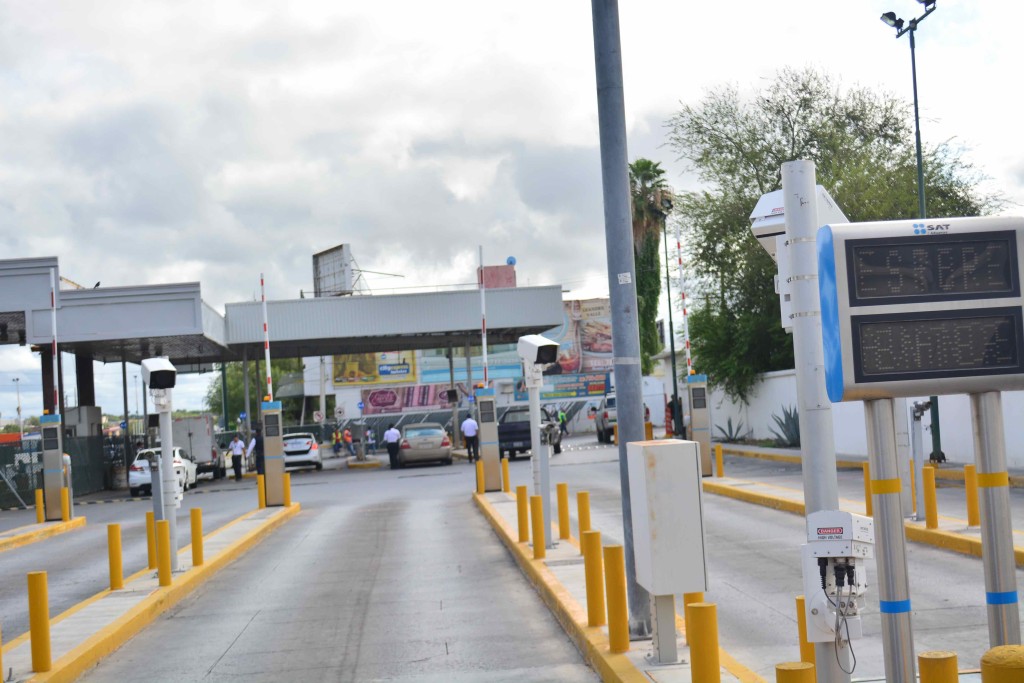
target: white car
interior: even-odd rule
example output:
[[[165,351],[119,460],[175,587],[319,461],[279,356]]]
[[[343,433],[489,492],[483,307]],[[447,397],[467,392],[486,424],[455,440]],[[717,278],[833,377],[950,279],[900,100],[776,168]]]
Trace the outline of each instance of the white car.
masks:
[[[284,435],[283,444],[285,467],[295,467],[302,466],[313,467],[317,470],[322,470],[323,464],[318,442],[314,434],[310,433],[293,433]]]
[[[152,487],[151,463],[160,457],[160,449],[144,449],[139,451],[129,470],[129,488],[131,496],[138,496],[144,489],[151,495]],[[195,487],[197,479],[197,466],[189,454],[179,447],[174,447],[172,451],[173,457],[173,465],[180,493]]]

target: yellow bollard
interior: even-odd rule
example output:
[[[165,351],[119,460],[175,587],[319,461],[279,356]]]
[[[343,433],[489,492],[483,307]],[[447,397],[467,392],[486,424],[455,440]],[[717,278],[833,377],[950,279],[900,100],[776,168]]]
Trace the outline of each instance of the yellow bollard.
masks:
[[[155,519],[153,511],[147,511],[146,516],[147,546],[148,556],[148,569],[156,569],[157,565],[156,548],[156,542]]]
[[[981,675],[983,683],[1018,683],[1024,679],[1024,646],[1018,645],[1004,645],[992,648],[983,655],[981,661]]]
[[[502,491],[505,493],[509,493],[511,489],[509,466],[507,458],[501,458],[502,480]]]
[[[529,541],[529,498],[526,486],[517,486],[516,491],[518,526],[518,542],[523,543]]]
[[[690,614],[689,607],[691,604],[704,602],[704,592],[696,592],[694,593],[684,593],[683,597],[684,607],[684,623],[688,625],[690,622]],[[690,640],[689,639],[688,629],[687,627],[686,641],[689,645]]]
[[[559,536],[560,539],[569,539],[571,530],[570,521],[567,483],[557,483],[556,486],[558,510]]]
[[[603,547],[603,558],[605,573],[605,588],[607,599],[607,605],[609,649],[611,653],[623,653],[629,651],[629,633],[624,552],[623,545]]]
[[[290,473],[285,472],[282,476],[283,478],[283,507],[290,507],[291,505]]]
[[[582,539],[582,534],[586,531],[591,530],[590,509],[590,505],[589,492],[585,491],[577,491],[577,498],[578,520],[578,532],[580,536],[580,553],[583,554]]]
[[[259,474],[257,476],[258,502],[258,509],[262,509],[266,508],[265,481],[265,475]]]
[[[617,446],[619,442],[618,437],[618,426],[617,424],[613,426],[613,444]]]
[[[965,486],[968,522],[968,526],[980,526],[980,513],[978,493],[978,483],[976,467],[969,464],[964,467]]]
[[[28,572],[28,592],[31,659],[33,672],[47,672],[51,670],[51,654],[50,621],[48,607],[48,596],[47,575],[46,571]]]
[[[542,498],[539,496],[530,496],[530,512],[532,528],[533,555],[534,559],[544,559],[546,555],[543,508]]]
[[[938,523],[935,478],[935,469],[931,467],[924,467],[923,472],[925,514],[926,520],[926,528],[931,529],[938,529]]]
[[[107,524],[108,536],[108,546],[110,591],[123,589],[123,573],[121,531],[120,524]]]
[[[717,609],[714,603],[699,602],[689,605],[689,620],[686,625],[690,645],[691,667],[692,680],[704,683],[715,683],[720,682],[720,669],[717,616]]]
[[[476,460],[476,492],[481,495],[485,493],[484,465],[482,460]]]
[[[816,663],[814,649],[814,645],[807,640],[805,597],[802,595],[796,597],[796,604],[798,631],[800,658],[801,662],[807,662],[812,664]]]
[[[716,477],[724,477],[724,459],[722,446],[720,444],[716,444],[714,449],[716,461],[716,469],[715,473]]]
[[[588,626],[596,627],[605,625],[604,573],[601,540],[601,535],[599,531],[588,530],[581,532],[581,546],[584,558],[585,580],[587,600]]]
[[[654,439],[653,430],[653,423],[647,421],[644,423],[645,431],[645,439],[649,441]]]
[[[870,466],[868,462],[864,462],[863,465],[863,479],[865,495],[865,514],[869,517],[873,516],[873,505],[870,480]]]
[[[776,665],[776,683],[815,683],[815,665],[808,662],[790,662]]]
[[[37,523],[42,524],[45,522],[45,513],[44,498],[42,489],[35,489],[35,510]]]
[[[68,522],[71,518],[69,491],[67,487],[61,487],[61,498],[60,502],[61,510],[61,517],[63,522]]]
[[[170,586],[172,582],[170,535],[169,520],[158,520],[156,523],[157,547],[159,585],[163,587]]]
[[[201,508],[192,508],[190,512],[192,563],[193,567],[201,566],[204,562],[203,530],[202,513]],[[287,492],[287,485],[285,489]]]
[[[957,656],[953,651],[931,651],[918,654],[919,683],[956,683],[959,679]]]

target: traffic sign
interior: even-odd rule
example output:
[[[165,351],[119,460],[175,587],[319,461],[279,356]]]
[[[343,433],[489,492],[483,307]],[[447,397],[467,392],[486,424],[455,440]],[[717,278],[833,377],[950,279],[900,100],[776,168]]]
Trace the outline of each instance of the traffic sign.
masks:
[[[127,422],[125,421],[121,421],[120,424],[120,428],[122,429],[126,429],[127,427]]]
[[[472,404],[473,403],[476,401],[475,396],[471,395],[470,394],[467,398],[468,402]]]
[[[344,405],[337,405],[334,410],[334,414],[335,418],[340,419],[345,417],[345,410]]]
[[[364,409],[365,405],[363,401],[359,401],[357,405],[358,409],[361,411]]]
[[[244,421],[247,417],[247,413],[245,412],[241,412],[239,415],[239,420]]]
[[[322,422],[324,419],[324,413],[320,411],[314,411],[313,415],[315,423],[316,422]]]

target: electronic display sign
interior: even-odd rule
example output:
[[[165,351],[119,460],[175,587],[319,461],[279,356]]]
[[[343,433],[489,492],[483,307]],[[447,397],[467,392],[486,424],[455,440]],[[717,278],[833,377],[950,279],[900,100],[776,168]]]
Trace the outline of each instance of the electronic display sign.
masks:
[[[823,226],[818,233],[819,286],[828,395],[833,402],[841,401],[1024,388],[1024,319],[1020,280],[1020,256],[1024,251],[1024,218],[955,218],[920,221],[899,221]]]

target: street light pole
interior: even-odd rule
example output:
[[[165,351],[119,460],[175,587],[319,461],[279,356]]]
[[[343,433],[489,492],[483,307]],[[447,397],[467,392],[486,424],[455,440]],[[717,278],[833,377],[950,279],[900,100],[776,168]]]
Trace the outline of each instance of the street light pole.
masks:
[[[897,40],[905,34],[909,34],[912,68],[912,78],[917,176],[918,206],[919,219],[927,218],[922,147],[920,129],[919,105],[916,72],[916,50],[915,33],[920,23],[936,9],[936,0],[919,0],[925,7],[924,14],[905,23],[902,18],[897,18],[894,12],[884,13],[881,17],[882,21],[897,30]],[[931,460],[944,461],[945,457],[941,448],[941,438],[938,396],[929,396],[932,446]]]
[[[681,415],[676,415],[681,405],[679,401],[677,363],[672,311],[670,277],[670,265],[668,247],[667,220],[663,220],[663,228],[665,240],[666,286],[666,293],[669,306],[668,312],[669,334],[672,374],[673,379],[672,418],[673,433],[676,438],[682,438],[681,421]],[[672,205],[670,200],[662,198],[663,208],[670,211]]]

